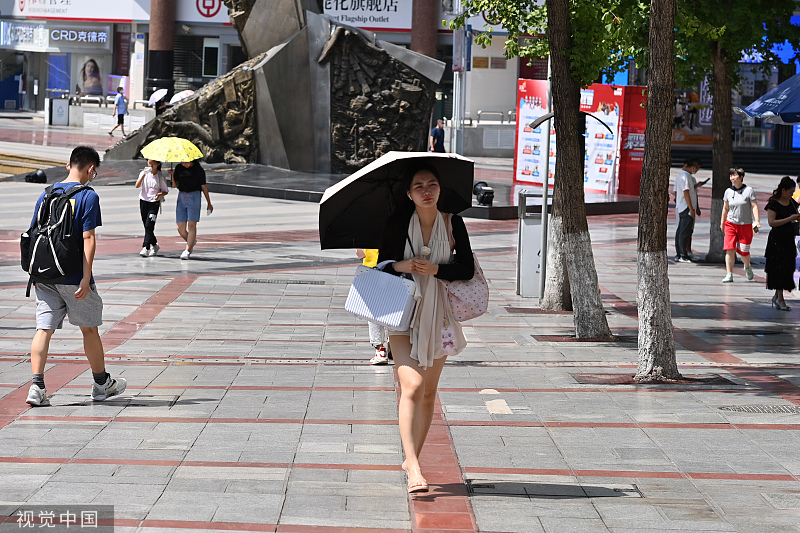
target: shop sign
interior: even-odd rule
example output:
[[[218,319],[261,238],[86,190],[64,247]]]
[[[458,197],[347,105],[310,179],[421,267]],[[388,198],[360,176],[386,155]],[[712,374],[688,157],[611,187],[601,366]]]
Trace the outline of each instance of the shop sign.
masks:
[[[323,0],[323,12],[342,24],[371,29],[384,29],[407,30],[411,29],[412,13],[412,0]]]
[[[48,38],[45,26],[40,24],[33,24],[17,23],[3,20],[0,24],[0,47],[25,50],[29,49],[34,50],[47,48]]]
[[[0,23],[0,47],[31,51],[48,51],[52,50],[65,51],[77,49],[106,50],[110,49],[110,27],[106,26],[89,27],[73,26],[53,26],[40,24],[4,21]]]

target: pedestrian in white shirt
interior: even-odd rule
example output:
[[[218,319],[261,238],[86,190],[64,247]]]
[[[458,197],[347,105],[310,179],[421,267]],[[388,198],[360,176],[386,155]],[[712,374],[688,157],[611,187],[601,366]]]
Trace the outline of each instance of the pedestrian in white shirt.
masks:
[[[168,185],[161,171],[161,162],[153,160],[148,160],[148,167],[142,170],[135,184],[136,188],[141,188],[140,197],[140,212],[145,231],[142,249],[139,254],[143,257],[155,256],[160,248],[154,233],[154,229],[162,200],[168,193]]]
[[[676,209],[678,216],[678,224],[675,236],[676,262],[685,263],[691,262],[690,251],[690,244],[696,217],[700,216],[701,212],[698,203],[696,189],[705,182],[698,184],[693,176],[701,167],[700,161],[695,159],[689,159],[684,164],[681,172],[676,179],[674,189],[676,197]]]

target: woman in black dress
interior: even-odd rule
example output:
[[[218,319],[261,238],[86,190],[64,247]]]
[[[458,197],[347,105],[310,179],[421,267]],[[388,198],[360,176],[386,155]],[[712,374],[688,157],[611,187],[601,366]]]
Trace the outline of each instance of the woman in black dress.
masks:
[[[794,241],[800,216],[798,212],[798,205],[792,198],[795,188],[795,183],[790,177],[786,176],[781,179],[777,189],[773,193],[766,207],[770,229],[765,255],[766,261],[765,270],[767,277],[767,288],[776,292],[772,298],[772,304],[781,310],[791,310],[785,303],[783,292],[787,291],[791,292],[796,287],[793,277],[797,252]]]

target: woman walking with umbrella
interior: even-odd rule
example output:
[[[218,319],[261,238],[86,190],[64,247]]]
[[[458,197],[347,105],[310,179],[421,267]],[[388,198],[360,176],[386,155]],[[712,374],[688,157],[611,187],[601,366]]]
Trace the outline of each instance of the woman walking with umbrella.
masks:
[[[404,198],[396,213],[386,224],[380,249],[379,261],[396,260],[385,268],[388,273],[411,274],[416,284],[417,307],[409,330],[404,332],[390,331],[390,341],[401,386],[399,405],[399,424],[405,459],[403,467],[408,474],[408,493],[428,491],[428,485],[420,470],[419,457],[432,421],[439,379],[447,356],[459,353],[467,344],[460,325],[454,318],[445,287],[437,280],[467,280],[473,277],[475,268],[470,242],[462,217],[440,213],[437,205],[442,191],[437,170],[432,166],[418,162],[407,174]]]
[[[176,205],[176,219],[177,229],[181,237],[186,243],[185,249],[179,257],[183,260],[188,260],[197,242],[196,224],[200,220],[201,204],[201,192],[205,195],[207,206],[207,212],[209,216],[213,210],[206,182],[205,173],[198,161],[203,155],[197,147],[188,140],[176,137],[165,137],[152,142],[142,149],[142,154],[149,159],[168,162],[181,162],[176,168],[169,171],[173,187],[177,187],[180,190]]]

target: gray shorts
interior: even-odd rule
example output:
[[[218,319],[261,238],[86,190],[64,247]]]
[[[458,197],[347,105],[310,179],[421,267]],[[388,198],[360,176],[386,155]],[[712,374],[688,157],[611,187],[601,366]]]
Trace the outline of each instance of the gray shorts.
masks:
[[[90,293],[82,300],[77,300],[74,295],[78,285],[50,284],[36,283],[35,288],[37,305],[36,314],[37,329],[45,329],[49,330],[62,329],[64,317],[68,316],[70,324],[80,327],[96,327],[102,324],[103,301],[99,295],[94,284],[90,285]]]

